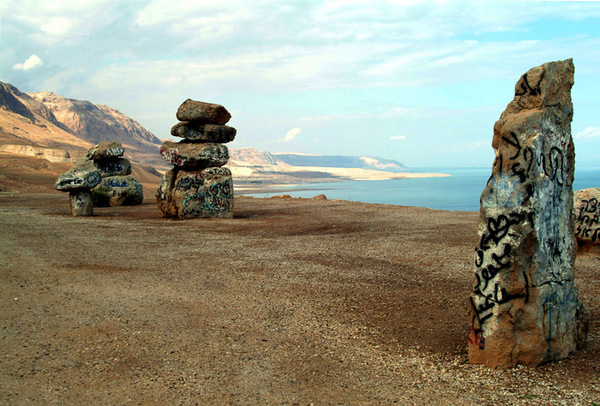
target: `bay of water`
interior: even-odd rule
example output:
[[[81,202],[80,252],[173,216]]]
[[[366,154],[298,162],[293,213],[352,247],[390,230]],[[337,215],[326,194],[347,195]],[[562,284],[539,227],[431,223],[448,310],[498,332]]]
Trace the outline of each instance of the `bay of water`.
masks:
[[[479,211],[479,198],[491,173],[491,168],[463,168],[459,169],[429,168],[416,171],[422,173],[445,173],[453,176],[448,177],[407,179],[397,179],[377,181],[351,181],[324,183],[307,184],[291,187],[284,192],[254,194],[250,196],[259,197],[270,197],[275,195],[288,194],[294,197],[302,197],[309,198],[319,194],[325,194],[328,199],[339,199],[352,201],[422,207],[434,209],[464,211]],[[600,187],[600,167],[576,169],[573,189],[577,190],[591,187]]]

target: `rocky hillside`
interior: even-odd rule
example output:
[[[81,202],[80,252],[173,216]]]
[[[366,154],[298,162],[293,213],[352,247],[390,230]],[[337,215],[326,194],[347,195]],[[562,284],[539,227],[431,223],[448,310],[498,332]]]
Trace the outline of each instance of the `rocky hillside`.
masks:
[[[114,140],[122,143],[129,158],[139,165],[146,165],[161,169],[166,166],[158,152],[161,141],[135,121],[116,110],[106,106],[84,101],[66,98],[50,92],[24,93],[12,85],[0,82],[0,152],[30,155],[41,157],[50,157],[54,160],[64,156],[66,162],[78,157],[93,145],[101,141]]]
[[[120,142],[130,148],[143,148],[162,144],[159,139],[135,121],[109,106],[101,105],[85,101],[66,98],[51,92],[40,92],[36,93],[27,93],[30,97],[44,105],[54,116],[57,120],[74,134],[94,144],[108,139]]]

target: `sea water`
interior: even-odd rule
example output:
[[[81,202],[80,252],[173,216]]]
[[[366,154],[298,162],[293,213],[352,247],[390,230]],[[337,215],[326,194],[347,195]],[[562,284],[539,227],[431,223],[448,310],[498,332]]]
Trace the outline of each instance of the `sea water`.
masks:
[[[288,194],[293,197],[302,197],[309,198],[319,194],[325,194],[328,199],[338,199],[361,202],[423,207],[434,209],[464,211],[479,211],[479,198],[491,174],[491,168],[463,168],[457,169],[429,168],[415,171],[421,173],[444,173],[452,176],[446,177],[397,179],[374,181],[351,181],[307,184],[291,187],[286,192],[250,194],[255,197],[270,197],[275,195]],[[591,187],[600,187],[600,167],[576,169],[573,189],[577,190]]]

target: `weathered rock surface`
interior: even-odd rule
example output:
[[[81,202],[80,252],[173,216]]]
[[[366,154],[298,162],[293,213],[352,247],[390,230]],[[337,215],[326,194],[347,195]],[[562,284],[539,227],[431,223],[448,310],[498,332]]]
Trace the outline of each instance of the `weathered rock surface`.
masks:
[[[107,177],[116,176],[123,176],[130,175],[132,172],[131,164],[129,160],[122,158],[108,158],[94,161],[94,165],[100,172],[103,178]]]
[[[186,170],[170,171],[166,173],[157,191],[157,201],[160,216],[182,219],[187,218],[232,217],[234,199],[232,179],[230,169],[212,167],[207,169],[187,171]]]
[[[55,183],[55,188],[60,191],[66,191],[84,189],[91,189],[100,183],[101,179],[101,173],[91,164],[79,163],[81,164],[75,166],[70,170],[60,176]]]
[[[173,217],[171,214],[171,210],[172,192],[176,177],[179,170],[176,166],[174,169],[165,172],[165,173],[159,184],[156,194],[158,210],[160,217]]]
[[[226,164],[229,158],[228,154],[228,150],[226,146],[218,143],[201,143],[181,142],[177,143],[169,141],[165,141],[161,147],[160,151],[161,155],[166,161],[172,165],[190,169],[202,169],[210,167],[220,167]]]
[[[224,106],[218,104],[208,103],[187,99],[178,109],[176,117],[180,121],[197,121],[207,123],[223,125],[230,121],[231,115]]]
[[[95,205],[99,207],[110,207],[128,205],[135,205],[142,204],[143,200],[143,190],[142,186],[136,179],[131,176],[112,176],[108,177],[104,177],[99,185],[92,189],[92,196]]]
[[[579,301],[573,273],[575,250],[574,225],[572,220],[574,151],[570,125],[573,113],[570,91],[573,84],[574,67],[571,59],[546,64],[532,69],[523,75],[516,85],[514,98],[494,126],[493,146],[496,154],[491,176],[481,198],[479,244],[476,248],[474,289],[470,299],[469,362],[500,368],[514,367],[518,364],[533,366],[565,357],[585,341],[587,312],[584,304]]]
[[[600,249],[600,188],[589,188],[587,189],[579,190],[574,193],[575,234],[579,245],[586,248],[593,248]]]
[[[235,128],[223,125],[207,124],[186,121],[182,121],[172,127],[171,132],[172,135],[190,140],[204,142],[227,143],[233,141],[236,135],[236,130]]]
[[[112,141],[107,141],[105,142],[101,142],[93,147],[89,150],[86,156],[88,159],[95,160],[99,160],[107,158],[115,158],[120,157],[124,154],[124,150],[120,142]]]
[[[73,216],[93,216],[93,200],[92,195],[89,189],[70,190],[70,205]]]

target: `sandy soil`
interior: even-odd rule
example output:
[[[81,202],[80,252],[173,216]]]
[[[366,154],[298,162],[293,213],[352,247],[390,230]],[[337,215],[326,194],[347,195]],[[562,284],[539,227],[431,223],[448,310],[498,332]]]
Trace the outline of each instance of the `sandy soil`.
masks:
[[[273,404],[277,405],[380,404],[495,404],[600,405],[600,257],[590,254],[578,255],[576,271],[582,297],[589,305],[593,319],[587,348],[560,362],[533,368],[520,367],[506,372],[466,363],[467,300],[473,280],[472,254],[476,243],[477,213],[453,212],[329,200],[236,198],[234,219],[172,221],[158,218],[152,190],[148,190],[145,204],[136,207],[96,208],[94,218],[71,218],[67,194],[30,189],[30,193],[0,194],[0,403],[8,405],[153,404]]]

